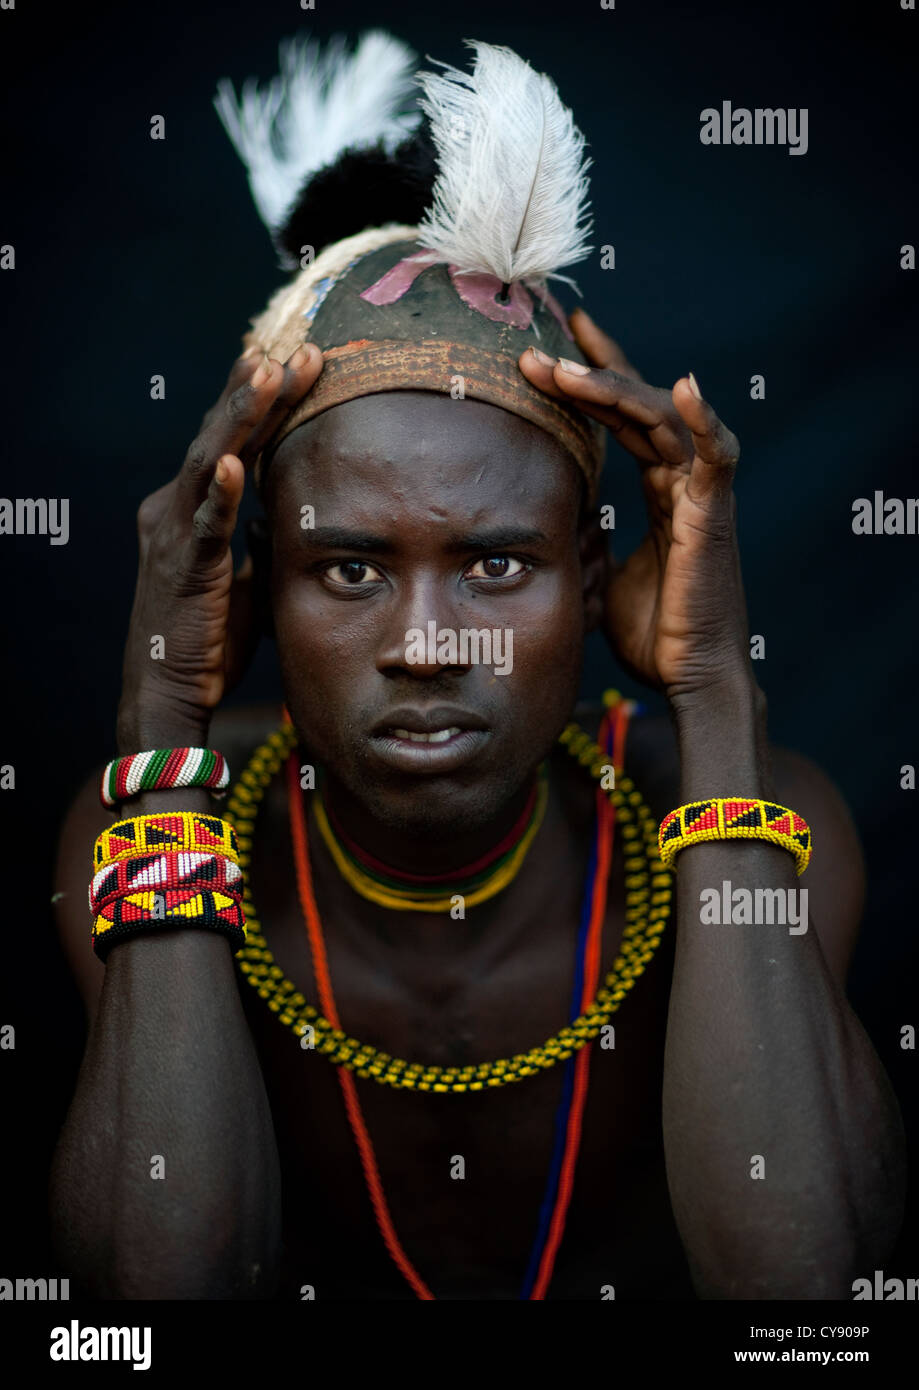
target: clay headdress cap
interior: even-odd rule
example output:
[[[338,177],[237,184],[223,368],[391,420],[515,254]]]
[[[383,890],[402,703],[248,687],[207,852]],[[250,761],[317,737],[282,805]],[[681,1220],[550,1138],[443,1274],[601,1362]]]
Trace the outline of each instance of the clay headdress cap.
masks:
[[[231,85],[222,82],[215,104],[248,169],[254,199],[287,268],[304,265],[291,282],[276,292],[244,338],[283,362],[306,339],[322,347],[325,366],[315,386],[273,436],[271,451],[300,423],[343,401],[385,390],[424,389],[486,401],[530,420],[560,441],[583,472],[592,498],[603,458],[605,431],[582,412],[535,389],[520,372],[516,359],[530,343],[555,356],[584,361],[547,281],[590,252],[584,140],[548,77],[538,75],[511,50],[469,40],[477,58],[471,75],[439,63],[445,74],[419,73],[413,78],[414,54],[385,33],[365,34],[352,58],[336,40],[322,59],[313,43],[281,45],[281,75],[261,94],[249,83],[238,106]],[[424,90],[419,110],[404,109],[415,82]]]

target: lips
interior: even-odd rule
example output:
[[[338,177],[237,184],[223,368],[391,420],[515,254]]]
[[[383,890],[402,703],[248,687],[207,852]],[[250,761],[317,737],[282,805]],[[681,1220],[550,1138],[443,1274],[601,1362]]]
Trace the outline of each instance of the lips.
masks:
[[[377,723],[372,732],[371,745],[374,756],[392,770],[410,773],[442,773],[456,771],[478,754],[489,738],[489,729],[484,720],[472,712],[449,706],[435,706],[430,708],[402,707],[394,710]]]
[[[473,712],[457,707],[443,705],[427,707],[397,707],[375,725],[372,731],[374,737],[386,734],[429,734],[440,733],[448,729],[459,731],[472,730],[485,731],[488,727],[487,722]]]
[[[392,729],[392,736],[399,739],[404,739],[414,743],[435,744],[445,742],[461,732],[459,726],[452,726],[445,729],[428,732],[419,732],[401,728]]]

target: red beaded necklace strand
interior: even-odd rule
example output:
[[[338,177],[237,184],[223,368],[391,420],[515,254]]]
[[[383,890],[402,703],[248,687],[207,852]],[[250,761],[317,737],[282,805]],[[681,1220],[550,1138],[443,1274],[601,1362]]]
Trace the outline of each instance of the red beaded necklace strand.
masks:
[[[288,801],[298,894],[306,926],[322,1012],[335,1029],[342,1029],[331,981],[323,932],[313,889],[306,819],[296,758],[292,752],[287,761]],[[564,1231],[580,1145],[592,1043],[578,1052],[559,1180],[548,1231],[529,1300],[538,1302],[545,1298]],[[414,1267],[400,1242],[390,1213],[375,1154],[360,1105],[355,1078],[346,1067],[336,1067],[346,1111],[356,1143],[377,1225],[389,1254],[419,1300],[435,1301],[434,1295]],[[615,810],[604,791],[597,789],[597,862],[585,951],[581,1008],[586,1008],[595,997],[599,978],[603,922],[605,918],[612,857]],[[631,705],[620,700],[613,712],[613,764],[620,768]],[[606,711],[598,740],[601,747],[606,743],[610,713]]]

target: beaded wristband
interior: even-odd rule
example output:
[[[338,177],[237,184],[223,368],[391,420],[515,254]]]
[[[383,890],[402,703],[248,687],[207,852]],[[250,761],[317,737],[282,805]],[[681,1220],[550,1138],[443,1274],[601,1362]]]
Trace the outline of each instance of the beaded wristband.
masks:
[[[104,961],[112,946],[123,940],[166,929],[202,928],[220,932],[229,938],[234,953],[246,944],[245,920],[239,897],[220,892],[178,889],[157,889],[117,896],[94,918],[92,938],[93,950]]]
[[[206,852],[170,851],[160,854],[139,854],[133,857],[104,865],[95,875],[89,887],[89,905],[91,913],[98,914],[104,905],[116,897],[149,889],[203,889],[225,892],[233,896],[242,896],[242,875],[239,865],[225,856]]]
[[[229,767],[222,753],[205,748],[183,747],[147,751],[112,760],[106,767],[102,777],[100,795],[103,805],[111,807],[145,791],[162,790],[190,787],[203,787],[211,790],[217,795],[224,795],[230,779]]]
[[[153,853],[165,851],[207,851],[221,855],[238,864],[238,845],[235,831],[229,821],[197,812],[169,812],[142,816],[117,822],[101,833],[94,844],[93,867],[96,872],[105,865],[134,857],[140,853]]]
[[[660,856],[666,868],[670,868],[677,853],[685,847],[699,842],[740,838],[762,839],[785,848],[795,856],[798,876],[808,867],[812,849],[811,831],[806,822],[793,811],[770,802],[756,799],[718,798],[691,803],[671,811],[661,822],[658,839]]]

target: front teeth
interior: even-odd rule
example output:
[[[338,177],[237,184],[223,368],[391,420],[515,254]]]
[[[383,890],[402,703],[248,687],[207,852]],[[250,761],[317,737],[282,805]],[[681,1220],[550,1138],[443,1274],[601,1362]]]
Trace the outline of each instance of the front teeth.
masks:
[[[394,737],[418,743],[438,743],[445,742],[462,731],[457,726],[426,733],[411,731],[399,728],[393,729]]]

